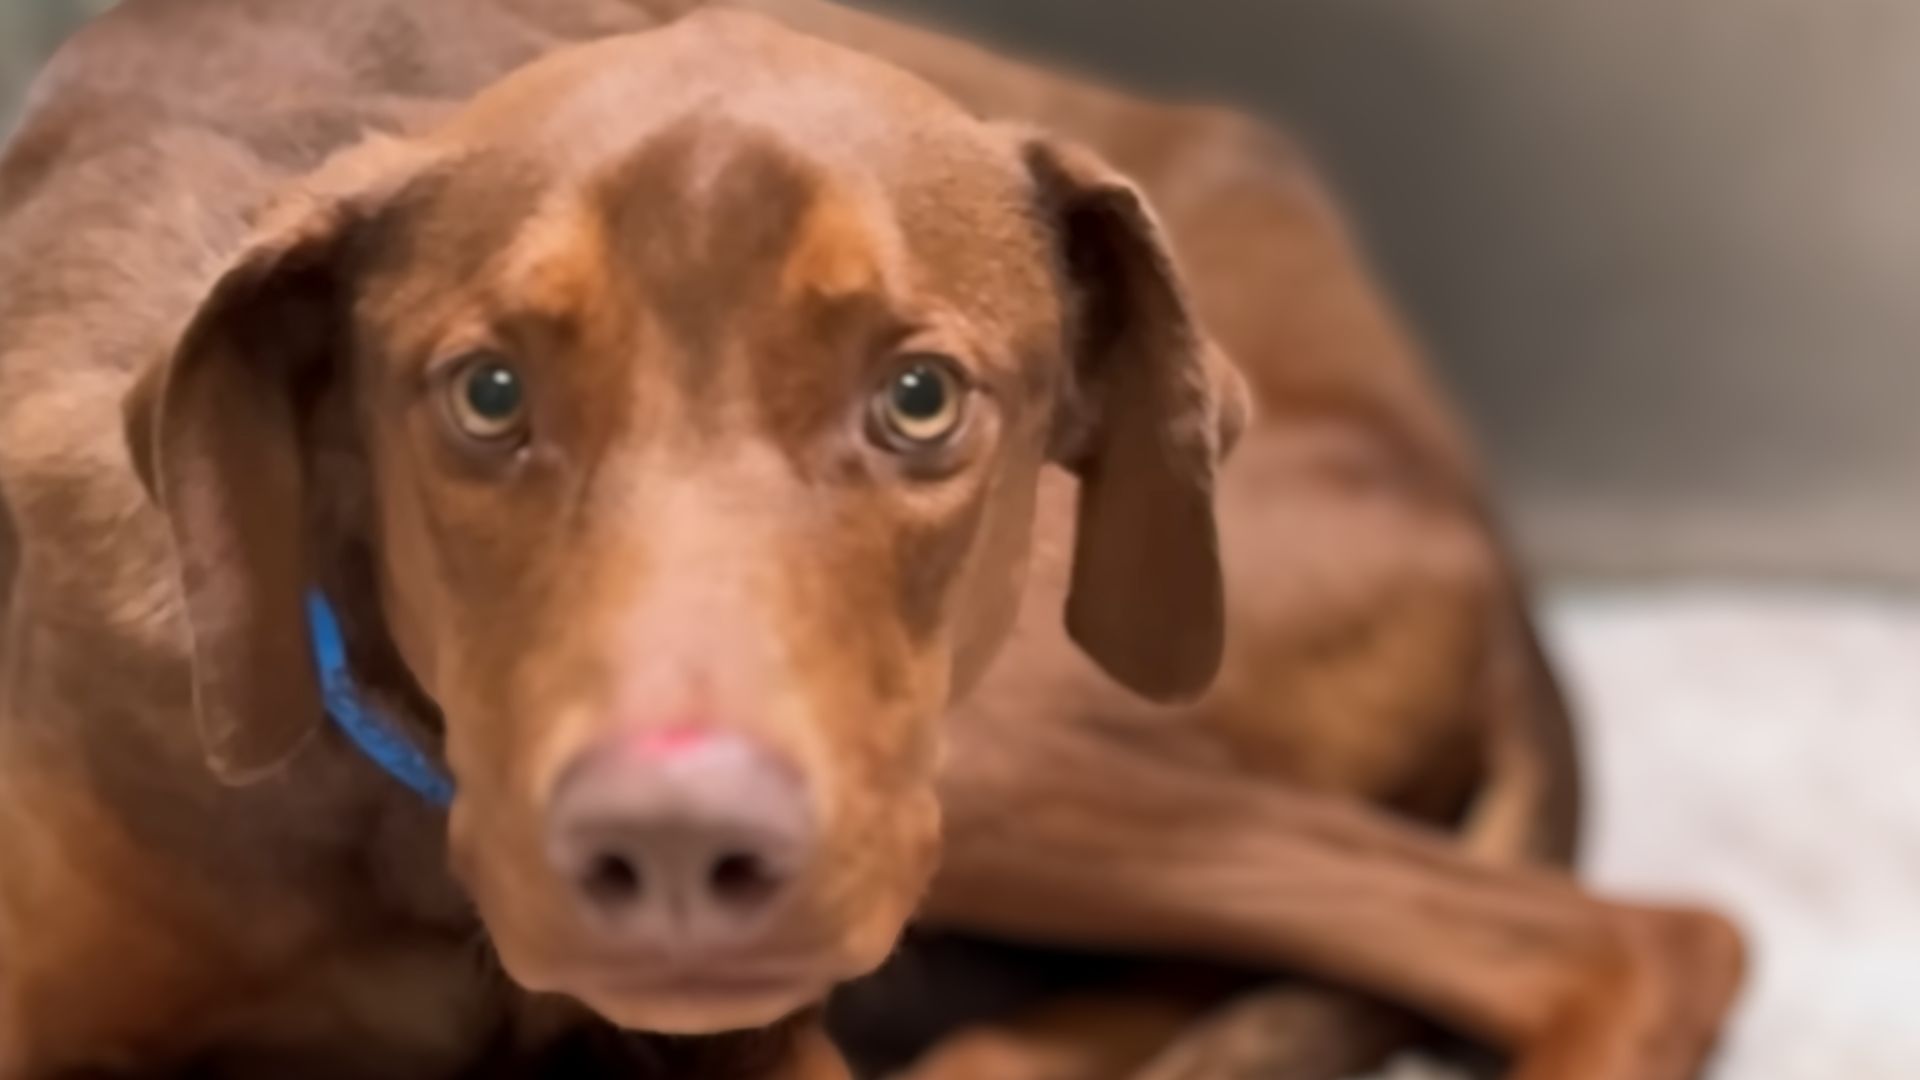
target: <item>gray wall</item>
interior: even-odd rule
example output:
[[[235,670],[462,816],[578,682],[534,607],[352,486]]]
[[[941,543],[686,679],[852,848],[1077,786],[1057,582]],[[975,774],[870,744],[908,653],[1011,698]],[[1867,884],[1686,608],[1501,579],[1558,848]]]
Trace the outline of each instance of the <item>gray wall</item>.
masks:
[[[105,8],[113,0],[0,0],[0,133],[9,130],[13,112],[35,68],[47,52],[74,26],[93,12]]]
[[[1909,0],[1564,0],[1139,0],[874,0],[874,6],[925,13],[1167,92],[1236,100],[1283,120],[1315,149],[1357,218],[1387,280],[1422,329],[1484,439],[1532,551],[1558,570],[1765,570],[1827,575],[1892,575],[1920,583],[1920,4]]]
[[[1239,101],[1283,121],[1315,149],[1353,213],[1388,284],[1417,322],[1487,446],[1531,554],[1552,570],[1739,570],[1920,579],[1920,1],[1910,0],[1134,0],[865,0],[872,6],[926,15],[1162,92]],[[0,116],[28,67],[80,12],[104,0],[0,0]]]

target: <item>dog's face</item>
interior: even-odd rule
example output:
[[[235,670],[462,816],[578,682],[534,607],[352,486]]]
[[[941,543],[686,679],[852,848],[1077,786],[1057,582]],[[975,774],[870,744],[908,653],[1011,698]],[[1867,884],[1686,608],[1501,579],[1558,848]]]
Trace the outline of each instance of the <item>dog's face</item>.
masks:
[[[1082,152],[972,119],[903,74],[750,19],[721,15],[556,56],[499,84],[430,141],[361,150],[326,169],[214,290],[133,431],[181,549],[203,727],[215,766],[239,780],[277,766],[318,723],[300,596],[317,585],[343,608],[366,679],[438,712],[459,794],[451,819],[452,856],[512,974],[534,988],[571,993],[625,1026],[698,1032],[766,1023],[878,965],[931,877],[940,825],[933,790],[942,709],[982,671],[1018,605],[1038,473],[1052,459],[1084,477],[1071,630],[1109,671],[1147,694],[1176,698],[1204,687],[1219,656],[1220,589],[1209,504],[1211,469],[1238,409],[1231,381],[1194,329],[1161,241],[1132,191]]]

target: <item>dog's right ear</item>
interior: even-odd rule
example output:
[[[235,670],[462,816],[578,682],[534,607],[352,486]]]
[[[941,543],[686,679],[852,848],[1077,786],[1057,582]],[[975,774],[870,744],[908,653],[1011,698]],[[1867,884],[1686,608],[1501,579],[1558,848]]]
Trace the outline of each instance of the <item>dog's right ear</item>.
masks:
[[[348,364],[349,269],[357,241],[412,169],[413,155],[396,145],[328,165],[298,196],[279,205],[212,289],[188,324],[170,359],[141,378],[125,401],[126,432],[136,469],[167,517],[177,556],[184,608],[192,637],[194,706],[209,765],[222,780],[242,785],[282,767],[318,727],[323,711],[306,625],[304,595],[315,576],[306,532],[310,409]]]
[[[1055,240],[1072,311],[1072,389],[1056,437],[1058,459],[1081,478],[1074,558],[1066,615],[1068,633],[1107,673],[1139,694],[1161,702],[1188,701],[1200,695],[1214,679],[1224,652],[1225,598],[1213,501],[1216,470],[1247,421],[1250,401],[1241,377],[1205,334],[1176,265],[1170,241],[1138,188],[1085,147],[1017,130]]]

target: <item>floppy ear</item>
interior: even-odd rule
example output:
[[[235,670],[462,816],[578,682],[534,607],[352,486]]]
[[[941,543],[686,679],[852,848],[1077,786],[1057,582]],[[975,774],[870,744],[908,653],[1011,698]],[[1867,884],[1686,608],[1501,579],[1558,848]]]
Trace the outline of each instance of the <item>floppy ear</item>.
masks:
[[[1188,700],[1206,690],[1220,667],[1224,633],[1223,588],[1213,503],[1215,468],[1247,420],[1248,400],[1239,376],[1198,327],[1166,239],[1138,190],[1085,149],[1042,138],[1029,142],[1027,155],[1059,238],[1070,295],[1074,376],[1061,425],[1060,459],[1081,478],[1075,553],[1066,619],[1071,637],[1112,676],[1143,696],[1162,701]]]
[[[317,195],[283,207],[221,277],[189,323],[169,361],[140,379],[124,402],[127,437],[136,468],[166,515],[177,554],[185,612],[192,636],[194,702],[208,763],[220,778],[235,785],[254,781],[282,767],[317,728],[323,713],[305,622],[304,593],[314,575],[306,534],[309,475],[305,430],[313,404],[347,361],[344,264],[349,244],[364,220],[365,200]]]

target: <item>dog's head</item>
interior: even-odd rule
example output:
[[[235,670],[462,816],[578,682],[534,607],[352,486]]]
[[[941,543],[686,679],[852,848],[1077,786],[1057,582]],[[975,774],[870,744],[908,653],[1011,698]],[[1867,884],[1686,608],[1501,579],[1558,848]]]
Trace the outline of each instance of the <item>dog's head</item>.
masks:
[[[1212,470],[1241,408],[1237,385],[1194,324],[1164,242],[1136,192],[1083,150],[971,118],[905,74],[743,16],[705,17],[557,55],[503,81],[432,138],[351,151],[276,211],[198,311],[150,400],[130,404],[136,456],[170,520],[182,563],[202,729],[214,767],[236,782],[276,769],[322,721],[301,598],[318,586],[341,608],[367,684],[442,721],[458,794],[450,824],[454,859],[511,973],[532,987],[571,993],[625,1025],[688,1032],[767,1022],[883,959],[930,877],[940,829],[933,785],[942,709],[983,671],[1019,603],[1039,471],[1051,460],[1083,479],[1068,627],[1117,679],[1156,699],[1197,694],[1220,658],[1222,599],[1210,502]]]

